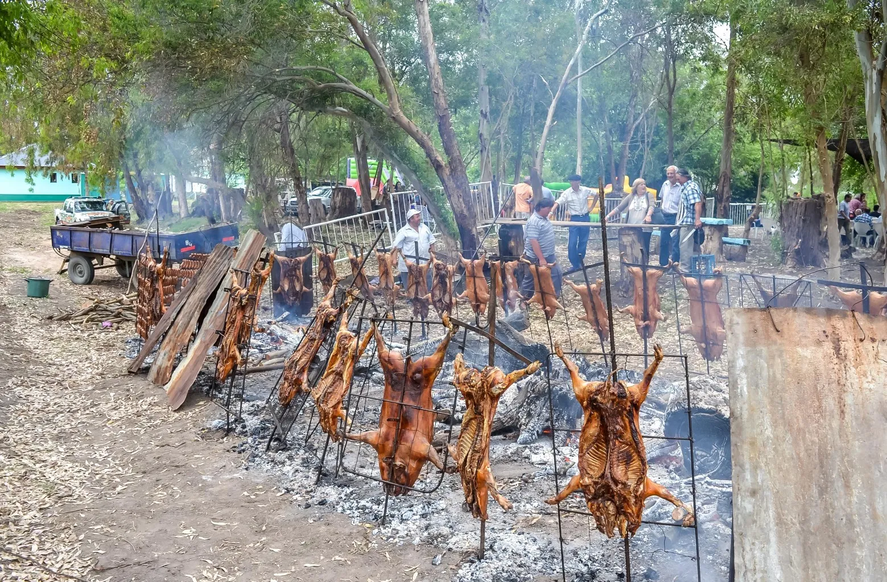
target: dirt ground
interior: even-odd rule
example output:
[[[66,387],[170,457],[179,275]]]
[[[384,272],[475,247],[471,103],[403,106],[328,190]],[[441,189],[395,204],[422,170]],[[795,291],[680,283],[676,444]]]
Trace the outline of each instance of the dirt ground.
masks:
[[[437,567],[430,564],[439,550],[430,547],[387,544],[371,537],[369,524],[354,524],[345,516],[299,505],[267,475],[246,471],[244,455],[231,451],[238,440],[204,428],[220,410],[194,394],[181,412],[169,412],[163,392],[140,377],[127,376],[123,347],[133,329],[87,330],[44,319],[49,314],[86,305],[92,298],[118,296],[127,287],[113,269],[98,271],[93,286],[75,286],[64,276],[53,275],[62,261],[52,251],[46,220],[48,210],[23,205],[0,213],[0,373],[0,580],[320,580],[318,581],[448,580],[460,556],[445,555]],[[27,299],[24,278],[27,274],[53,276],[49,299]]]

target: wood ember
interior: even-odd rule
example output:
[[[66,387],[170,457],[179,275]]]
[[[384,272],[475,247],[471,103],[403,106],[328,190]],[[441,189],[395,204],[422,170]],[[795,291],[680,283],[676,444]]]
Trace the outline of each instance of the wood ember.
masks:
[[[139,297],[137,293],[126,294],[114,299],[96,299],[88,306],[77,311],[47,316],[47,319],[55,321],[64,321],[80,325],[109,323],[114,324],[136,322],[137,318],[135,303]]]

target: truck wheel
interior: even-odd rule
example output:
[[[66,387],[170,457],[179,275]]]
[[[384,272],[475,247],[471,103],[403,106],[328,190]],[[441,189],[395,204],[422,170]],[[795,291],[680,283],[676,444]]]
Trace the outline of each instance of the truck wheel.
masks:
[[[88,285],[92,283],[95,275],[95,270],[91,260],[80,255],[72,255],[69,260],[68,267],[68,272],[69,278],[75,285]]]
[[[118,273],[121,277],[125,279],[129,279],[131,277],[134,261],[121,260],[117,259],[115,263],[115,268]]]

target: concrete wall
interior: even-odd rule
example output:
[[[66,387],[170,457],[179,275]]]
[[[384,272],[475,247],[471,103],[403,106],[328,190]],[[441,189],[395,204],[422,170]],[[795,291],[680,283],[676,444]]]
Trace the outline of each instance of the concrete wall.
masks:
[[[0,201],[56,202],[62,201],[68,197],[86,195],[85,175],[80,174],[78,183],[72,182],[70,173],[56,172],[57,182],[51,182],[51,172],[45,175],[41,169],[32,173],[33,185],[28,183],[26,171],[19,167],[12,172],[0,167]]]
[[[755,310],[730,310],[727,315],[733,478],[736,580],[774,582],[859,580],[864,581],[887,580],[887,394],[887,319],[833,310],[793,309]]]

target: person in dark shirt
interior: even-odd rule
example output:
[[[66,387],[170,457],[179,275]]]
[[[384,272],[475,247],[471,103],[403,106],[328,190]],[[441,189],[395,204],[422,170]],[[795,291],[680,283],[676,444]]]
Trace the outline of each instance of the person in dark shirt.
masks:
[[[880,218],[881,214],[879,210],[880,206],[875,204],[872,211],[868,213],[871,218]]]

